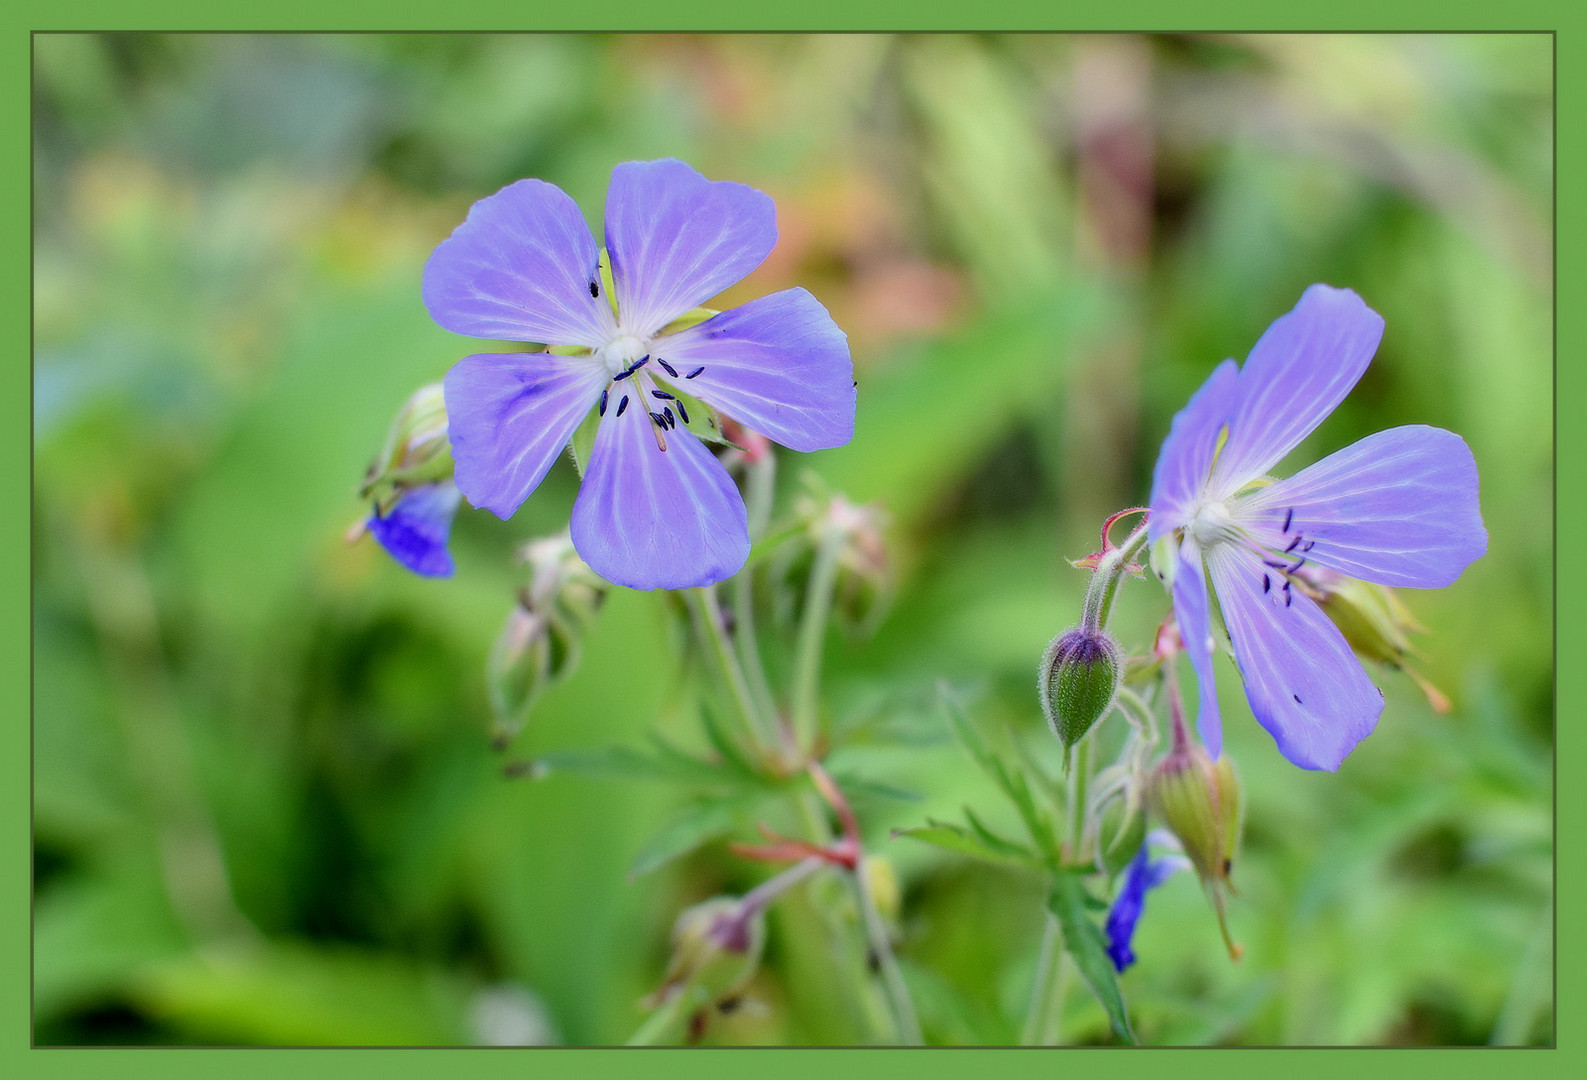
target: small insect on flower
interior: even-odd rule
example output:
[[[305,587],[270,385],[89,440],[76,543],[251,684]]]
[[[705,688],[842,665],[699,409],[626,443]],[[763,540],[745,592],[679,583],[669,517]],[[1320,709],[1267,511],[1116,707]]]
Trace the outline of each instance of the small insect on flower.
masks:
[[[1210,579],[1252,711],[1291,762],[1304,768],[1334,770],[1377,723],[1384,701],[1334,623],[1307,594],[1299,572],[1313,563],[1358,579],[1396,587],[1447,587],[1487,548],[1479,506],[1475,458],[1458,434],[1417,424],[1375,433],[1286,479],[1271,480],[1264,475],[1329,415],[1365,372],[1381,338],[1385,322],[1352,291],[1318,284],[1307,289],[1294,309],[1274,322],[1255,345],[1242,369],[1226,359],[1176,416],[1156,464],[1149,510],[1154,566],[1171,585],[1176,618],[1200,686],[1199,732],[1211,756],[1221,749],[1221,725],[1212,667]]]
[[[571,522],[572,541],[588,565],[607,580],[637,589],[682,588],[723,580],[740,570],[750,549],[745,506],[725,467],[670,411],[627,410],[629,393],[645,400],[686,393],[793,450],[811,451],[844,445],[854,434],[855,397],[847,338],[818,301],[802,288],[778,292],[700,321],[681,318],[749,273],[768,257],[777,239],[774,205],[767,195],[743,184],[709,181],[683,162],[668,160],[624,163],[614,168],[606,202],[605,237],[613,287],[601,296],[599,251],[574,201],[551,183],[522,179],[474,205],[464,223],[436,248],[424,271],[423,299],[436,322],[461,335],[559,345],[560,351],[470,355],[451,368],[444,385],[458,485],[471,502],[508,519],[533,491],[590,410],[620,395],[616,408],[603,410]]]

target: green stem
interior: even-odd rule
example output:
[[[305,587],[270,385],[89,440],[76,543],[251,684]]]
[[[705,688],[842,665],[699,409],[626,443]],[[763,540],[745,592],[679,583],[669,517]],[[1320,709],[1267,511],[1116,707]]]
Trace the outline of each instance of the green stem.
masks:
[[[1056,916],[1049,911],[1045,915],[1044,930],[1032,988],[1032,992],[1020,1038],[1020,1046],[1043,1045],[1056,984],[1055,965],[1061,962],[1060,929]]]
[[[1066,841],[1065,846],[1067,859],[1072,864],[1080,863],[1082,842],[1085,834],[1084,830],[1092,740],[1082,739],[1075,749],[1075,759],[1068,776]]]
[[[923,1046],[923,1037],[909,991],[890,943],[888,933],[863,870],[863,860],[851,873],[866,935],[869,954],[876,957],[882,978],[882,982],[894,1020],[897,1045]]]
[[[740,663],[747,677],[747,684],[756,711],[761,716],[775,718],[777,714],[775,702],[761,657],[754,613],[753,592],[753,570],[747,567],[735,577],[732,585],[735,625],[734,642]]]
[[[649,1046],[676,1041],[674,1028],[705,1003],[698,988],[691,988],[675,994],[655,1008],[625,1044],[631,1046]]]
[[[823,641],[835,585],[839,556],[846,537],[841,530],[829,527],[822,535],[808,585],[805,605],[796,648],[792,701],[792,719],[797,744],[808,751],[813,747],[819,723],[818,698]]]
[[[1083,625],[1095,629],[1105,628],[1111,612],[1111,607],[1128,564],[1145,546],[1148,536],[1148,523],[1143,521],[1119,546],[1111,549],[1103,555],[1094,573],[1086,595],[1082,621]]]
[[[713,585],[689,589],[685,595],[695,608],[695,612],[717,661],[717,665],[744,719],[749,732],[752,746],[764,750],[776,745],[775,733],[756,707],[738,660],[727,638],[719,615]]]

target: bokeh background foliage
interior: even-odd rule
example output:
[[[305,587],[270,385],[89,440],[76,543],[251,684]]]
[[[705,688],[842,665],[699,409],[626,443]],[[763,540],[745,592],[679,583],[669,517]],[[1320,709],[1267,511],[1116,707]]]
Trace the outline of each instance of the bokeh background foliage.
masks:
[[[1237,356],[1315,280],[1354,287],[1388,320],[1387,338],[1366,379],[1296,457],[1301,461],[1393,423],[1436,423],[1464,434],[1480,466],[1491,551],[1451,589],[1408,599],[1427,633],[1420,667],[1455,703],[1438,716],[1406,676],[1379,671],[1389,704],[1379,728],[1336,775],[1301,774],[1282,761],[1227,682],[1228,738],[1250,797],[1233,923],[1248,955],[1231,966],[1188,874],[1153,894],[1123,986],[1144,1042],[1195,1044],[1552,1042],[1552,40],[1545,36],[994,37],[264,36],[48,35],[35,37],[34,1040],[44,1044],[620,1042],[639,1024],[679,908],[763,877],[714,842],[648,875],[629,872],[682,798],[668,786],[573,775],[507,780],[503,761],[693,729],[688,686],[659,596],[613,594],[573,679],[553,690],[506,757],[489,749],[482,663],[519,583],[513,546],[565,523],[576,481],[562,464],[509,527],[478,511],[459,519],[455,581],[419,582],[342,533],[362,513],[351,492],[399,402],[474,346],[432,325],[417,292],[422,260],[476,199],[523,175],[561,184],[597,224],[613,163],[670,154],[775,196],[782,238],[771,260],[719,306],[796,283],[812,289],[850,334],[861,392],[855,443],[783,465],[790,491],[803,470],[890,511],[899,581],[895,607],[872,638],[828,641],[831,718],[889,734],[833,763],[876,782],[860,816],[903,883],[898,946],[931,1042],[1015,1040],[1041,929],[1039,885],[886,834],[971,803],[997,821],[1000,809],[931,704],[937,679],[952,679],[979,718],[1044,747],[1031,673],[1047,638],[1075,620],[1085,577],[1063,561],[1090,552],[1104,514],[1142,501],[1168,419],[1220,358]],[[779,907],[750,1006],[712,1028],[710,1041],[848,1043],[866,1038],[798,895]],[[1154,586],[1130,585],[1121,598],[1121,635],[1142,645],[1166,606]],[[1110,1039],[1099,1008],[1071,992],[1064,1030],[1082,1041]]]

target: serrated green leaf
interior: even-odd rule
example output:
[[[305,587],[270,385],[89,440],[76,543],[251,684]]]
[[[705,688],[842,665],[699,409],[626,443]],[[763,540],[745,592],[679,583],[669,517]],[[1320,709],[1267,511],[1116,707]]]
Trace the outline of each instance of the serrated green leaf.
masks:
[[[939,698],[955,732],[978,765],[998,786],[1016,807],[1033,842],[1055,864],[1058,857],[1057,843],[1047,814],[1034,800],[1026,777],[1018,766],[1011,768],[977,729],[955,696],[945,686],[940,689]]]
[[[1049,909],[1058,920],[1061,928],[1064,948],[1074,960],[1081,977],[1103,1008],[1115,1033],[1123,1040],[1133,1045],[1136,1041],[1113,965],[1106,953],[1102,933],[1086,912],[1090,909],[1105,906],[1094,900],[1084,886],[1081,873],[1061,871],[1054,874],[1048,901]]]
[[[928,819],[927,826],[892,830],[892,838],[909,837],[953,852],[999,865],[1012,865],[1027,868],[1041,868],[1040,860],[1031,852],[1019,845],[994,836],[985,837],[960,826]]]
[[[628,873],[630,880],[643,876],[725,834],[733,828],[742,803],[731,800],[712,800],[693,804],[664,826],[646,842],[635,856]]]

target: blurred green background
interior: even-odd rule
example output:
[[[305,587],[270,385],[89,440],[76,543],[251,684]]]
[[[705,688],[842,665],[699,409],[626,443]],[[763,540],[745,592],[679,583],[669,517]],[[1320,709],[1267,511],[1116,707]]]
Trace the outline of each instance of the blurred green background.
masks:
[[[999,805],[930,704],[939,676],[965,689],[979,720],[1045,740],[1032,674],[1047,638],[1076,620],[1086,576],[1064,562],[1092,551],[1105,514],[1143,501],[1168,421],[1219,359],[1237,357],[1316,280],[1355,288],[1388,322],[1379,356],[1351,397],[1294,456],[1302,463],[1387,425],[1433,423],[1462,433],[1479,461],[1490,552],[1447,591],[1407,596],[1425,626],[1420,669],[1455,702],[1438,716],[1406,675],[1374,670],[1389,703],[1378,729],[1334,776],[1294,770],[1250,717],[1234,678],[1223,684],[1228,746],[1240,764],[1250,804],[1232,924],[1247,956],[1231,965],[1190,874],[1153,893],[1123,985],[1144,1042],[1264,1044],[1552,1042],[1552,39],[1535,36],[38,36],[34,37],[34,1039],[37,1043],[621,1043],[641,1021],[681,907],[765,876],[716,845],[637,879],[628,867],[684,795],[665,786],[567,775],[512,781],[487,743],[483,661],[521,582],[514,546],[565,523],[577,482],[564,462],[510,525],[467,511],[456,524],[454,581],[419,581],[344,531],[364,513],[353,492],[400,402],[476,346],[431,324],[418,295],[423,260],[477,199],[524,175],[563,186],[596,226],[611,165],[669,154],[775,197],[782,239],[770,261],[716,306],[797,284],[814,291],[850,335],[860,390],[857,437],[847,448],[782,463],[790,492],[804,469],[892,514],[895,608],[869,640],[828,640],[829,702],[836,723],[886,723],[909,744],[850,749],[850,766],[920,797],[859,803],[871,847],[892,859],[903,887],[899,948],[931,1042],[1015,1041],[1041,933],[1040,883],[895,840],[888,828]],[[694,725],[662,597],[616,592],[600,616],[578,673],[549,694],[509,756],[618,744]],[[808,946],[809,908],[781,907],[750,1006],[712,1028],[709,1041],[849,1043],[869,1036],[831,990],[841,973]],[[1167,602],[1150,583],[1126,586],[1117,618],[1126,645],[1145,646]],[[1066,1008],[1071,1038],[1108,1040],[1102,1012],[1077,990]]]

